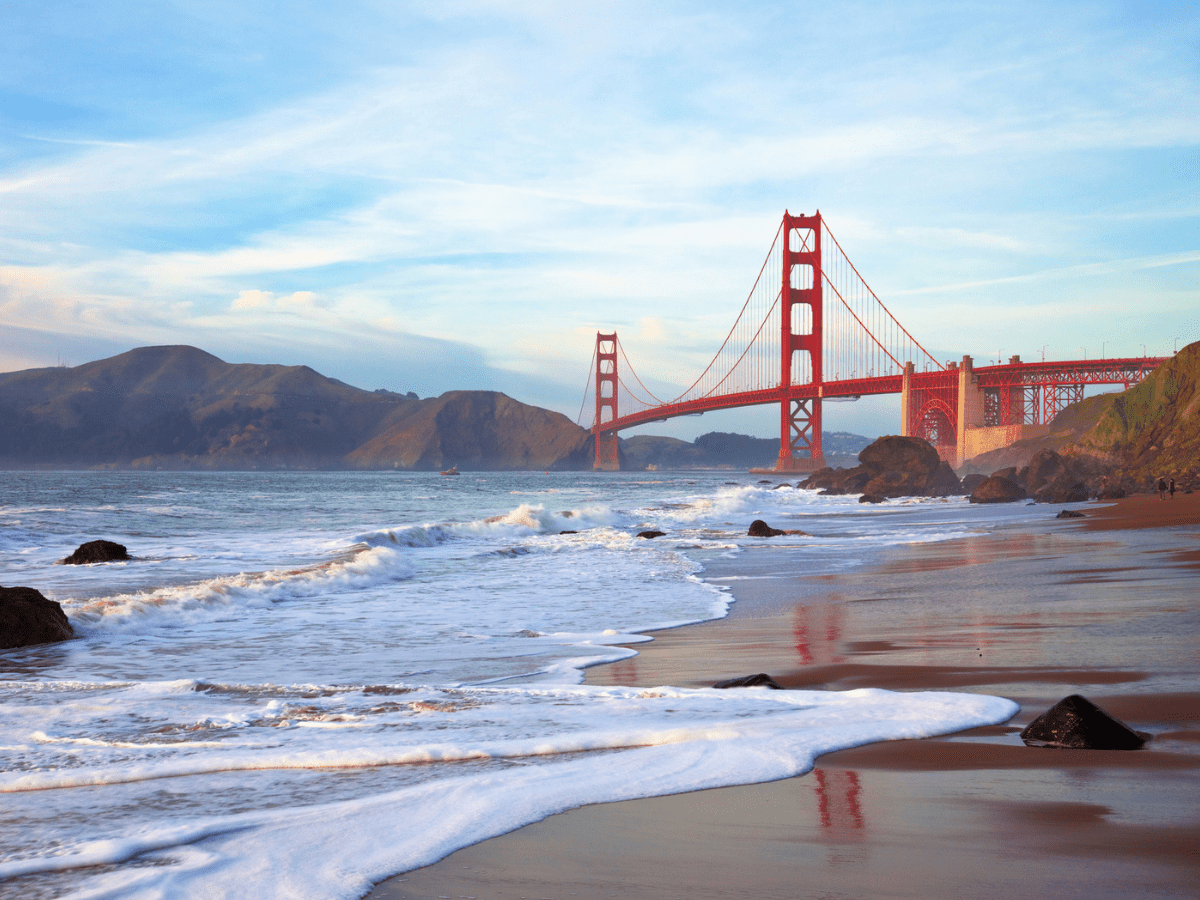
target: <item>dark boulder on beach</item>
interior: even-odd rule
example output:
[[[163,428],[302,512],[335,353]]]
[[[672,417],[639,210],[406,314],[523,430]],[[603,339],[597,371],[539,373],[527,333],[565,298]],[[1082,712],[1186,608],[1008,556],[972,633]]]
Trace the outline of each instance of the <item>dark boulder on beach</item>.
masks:
[[[1064,480],[1047,483],[1033,493],[1033,498],[1040,503],[1073,503],[1084,502],[1089,499],[1089,492],[1083,483]]]
[[[756,537],[793,536],[811,536],[808,533],[798,529],[786,530],[774,528],[770,526],[763,520],[754,520],[749,527],[748,532],[748,536]]]
[[[994,475],[985,479],[972,493],[969,498],[970,503],[1002,503],[1019,501],[1026,498],[1026,493],[1020,486],[1007,478]]]
[[[0,587],[0,649],[10,649],[38,644],[62,641],[74,637],[73,629],[59,603],[48,599],[33,587]]]
[[[637,537],[647,539],[653,539],[659,537],[664,536],[665,532],[657,530],[646,530],[638,533]]]
[[[104,540],[94,540],[81,545],[69,556],[61,560],[61,564],[87,564],[117,561],[126,561],[131,559],[125,546],[115,542]]]
[[[859,453],[860,466],[850,469],[822,469],[800,484],[801,488],[818,490],[828,494],[861,493],[869,498],[864,502],[877,502],[876,498],[886,498],[910,496],[948,496],[961,492],[961,484],[951,468],[926,441],[913,437],[885,436],[879,438]]]
[[[765,673],[757,673],[757,674],[729,679],[717,683],[712,686],[719,689],[742,688],[764,686],[771,689],[778,690],[784,689],[771,676]]]
[[[980,473],[971,473],[964,476],[961,480],[961,491],[968,496],[973,493],[978,486],[988,477]]]
[[[757,537],[770,537],[783,535],[785,533],[783,530],[771,527],[765,521],[756,519],[750,525],[748,531],[748,536]]]
[[[1059,702],[1028,725],[1021,733],[1021,738],[1027,746],[1067,749],[1133,750],[1140,749],[1151,736],[1145,733],[1136,731],[1107,713],[1081,695],[1070,695]]]
[[[1081,518],[1085,517],[1085,514],[1077,511],[1066,510],[1064,509],[1057,514],[1056,519],[1068,519]]]
[[[1105,484],[1098,490],[1096,500],[1107,500],[1120,499],[1126,497],[1126,491],[1119,485],[1109,485]]]

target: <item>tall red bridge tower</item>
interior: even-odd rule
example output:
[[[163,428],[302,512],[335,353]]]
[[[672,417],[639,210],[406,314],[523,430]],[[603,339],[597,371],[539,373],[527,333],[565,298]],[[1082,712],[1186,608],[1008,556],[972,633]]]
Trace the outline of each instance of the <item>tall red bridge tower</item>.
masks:
[[[814,471],[825,465],[821,445],[821,403],[823,379],[823,287],[821,241],[822,222],[819,210],[812,216],[792,216],[786,210],[783,217],[784,240],[783,245],[780,328],[781,366],[780,382],[785,395],[781,402],[780,450],[776,468],[781,471]],[[791,389],[793,385],[808,385],[807,396],[797,396]]]

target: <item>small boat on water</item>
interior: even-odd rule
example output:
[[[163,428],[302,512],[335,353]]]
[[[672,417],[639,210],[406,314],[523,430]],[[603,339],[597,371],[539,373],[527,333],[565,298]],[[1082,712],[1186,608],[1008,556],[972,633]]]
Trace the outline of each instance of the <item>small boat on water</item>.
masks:
[[[460,474],[456,466],[453,466],[447,470],[440,471],[440,474],[444,476],[449,476],[453,475],[455,476]]]

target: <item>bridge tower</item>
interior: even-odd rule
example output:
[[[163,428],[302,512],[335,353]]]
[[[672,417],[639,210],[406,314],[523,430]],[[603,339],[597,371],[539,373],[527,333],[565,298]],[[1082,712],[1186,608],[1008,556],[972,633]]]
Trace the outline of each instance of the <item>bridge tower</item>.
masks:
[[[781,308],[781,387],[785,395],[781,402],[780,451],[776,467],[778,471],[814,471],[825,466],[821,443],[821,403],[823,380],[822,339],[823,286],[821,242],[822,222],[819,210],[812,216],[792,216],[785,210],[783,221]],[[815,396],[804,399],[790,397],[792,385],[810,383],[815,387]]]
[[[596,403],[595,424],[593,428],[595,451],[594,470],[615,471],[619,469],[618,433],[615,429],[602,430],[603,423],[614,421],[618,416],[617,333],[603,334],[598,332],[596,338],[595,399]]]

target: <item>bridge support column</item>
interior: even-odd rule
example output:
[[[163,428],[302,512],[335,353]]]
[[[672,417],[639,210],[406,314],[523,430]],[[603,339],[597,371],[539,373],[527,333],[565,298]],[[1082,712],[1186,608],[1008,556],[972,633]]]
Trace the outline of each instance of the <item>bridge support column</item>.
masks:
[[[953,467],[961,467],[967,458],[967,429],[983,427],[985,420],[985,401],[984,390],[980,387],[978,378],[973,371],[973,359],[969,356],[964,356],[959,369],[958,400],[955,458],[950,462]]]
[[[617,430],[603,430],[602,424],[616,420],[618,412],[617,333],[602,334],[598,332],[596,338],[596,361],[595,384],[596,413],[593,434],[595,449],[594,470],[615,471],[620,469]]]
[[[784,400],[781,405],[781,433],[784,437],[786,452],[782,450],[776,466],[777,471],[802,472],[812,472],[826,466],[820,444],[821,424],[821,411],[820,398]]]
[[[823,379],[823,329],[822,325],[823,287],[821,240],[822,224],[819,209],[813,216],[792,216],[785,211],[783,222],[781,308],[781,386],[785,395],[781,405],[780,451],[776,467],[777,471],[814,471],[825,466],[821,444],[821,411]],[[787,396],[793,386],[807,383],[815,389],[815,395],[801,399]]]
[[[915,372],[914,362],[908,361],[905,365],[902,377],[901,400],[901,436],[913,436],[916,432],[916,424],[913,420],[914,416],[914,411],[912,383],[912,377]]]

